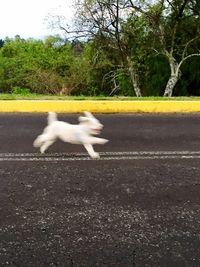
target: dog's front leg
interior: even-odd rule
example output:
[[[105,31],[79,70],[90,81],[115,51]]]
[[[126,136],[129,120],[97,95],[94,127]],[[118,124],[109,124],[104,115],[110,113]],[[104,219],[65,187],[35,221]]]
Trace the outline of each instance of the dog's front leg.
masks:
[[[108,142],[108,140],[103,138],[100,138],[91,136],[87,138],[87,142],[90,144],[104,144]]]
[[[99,158],[100,157],[98,153],[94,151],[93,146],[90,144],[83,144],[84,146],[91,158]]]

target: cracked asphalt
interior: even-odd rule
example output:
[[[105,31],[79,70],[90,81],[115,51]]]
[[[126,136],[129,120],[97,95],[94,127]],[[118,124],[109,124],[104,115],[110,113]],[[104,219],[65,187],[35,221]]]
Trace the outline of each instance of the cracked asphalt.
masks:
[[[141,158],[136,156],[132,158],[118,156],[105,160],[84,160],[76,160],[77,153],[83,153],[83,158],[87,157],[83,147],[59,142],[50,147],[47,154],[51,160],[31,160],[26,157],[22,160],[21,154],[39,156],[37,149],[33,148],[32,143],[36,136],[40,134],[46,124],[46,114],[16,113],[0,113],[0,266],[18,267],[47,267],[51,266],[68,267],[143,267],[147,266],[158,267],[200,267],[200,159],[199,155],[200,139],[200,114],[96,114],[97,118],[105,125],[101,136],[111,140],[107,145],[95,147],[96,151],[103,153],[130,152],[152,152],[152,158]],[[78,114],[58,114],[60,119],[76,124]],[[183,151],[189,156],[163,157],[158,156],[162,151],[170,151],[175,153]],[[18,160],[5,159],[8,152],[16,156]],[[56,153],[61,153],[66,160],[55,160]],[[68,152],[74,160],[67,160]],[[155,153],[159,154],[154,158]]]

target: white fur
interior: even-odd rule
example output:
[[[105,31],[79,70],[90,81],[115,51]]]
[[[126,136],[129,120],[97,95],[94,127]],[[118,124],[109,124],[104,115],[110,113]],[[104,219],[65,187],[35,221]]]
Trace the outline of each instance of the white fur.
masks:
[[[52,145],[57,139],[74,144],[82,144],[92,158],[99,158],[99,154],[93,150],[93,144],[104,144],[109,141],[103,138],[99,138],[92,136],[95,135],[100,134],[101,130],[102,130],[103,126],[90,112],[84,112],[84,116],[79,116],[79,122],[81,123],[75,125],[61,121],[57,120],[57,116],[55,112],[49,112],[47,120],[48,126],[44,130],[42,134],[37,137],[33,144],[34,147],[40,147],[40,153],[44,153],[50,145]]]

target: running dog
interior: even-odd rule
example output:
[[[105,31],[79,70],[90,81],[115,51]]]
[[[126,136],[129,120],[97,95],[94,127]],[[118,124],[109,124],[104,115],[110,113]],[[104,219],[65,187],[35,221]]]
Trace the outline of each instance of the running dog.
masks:
[[[95,152],[93,148],[93,144],[104,144],[109,141],[106,139],[95,137],[92,135],[99,135],[104,126],[89,112],[84,112],[84,116],[80,116],[78,119],[80,124],[72,124],[62,121],[58,121],[56,112],[49,112],[47,120],[48,124],[45,128],[42,134],[38,136],[35,140],[33,144],[34,147],[39,147],[41,153],[44,153],[50,145],[51,145],[58,139],[73,144],[80,144],[84,146],[91,158],[100,158],[99,153]]]

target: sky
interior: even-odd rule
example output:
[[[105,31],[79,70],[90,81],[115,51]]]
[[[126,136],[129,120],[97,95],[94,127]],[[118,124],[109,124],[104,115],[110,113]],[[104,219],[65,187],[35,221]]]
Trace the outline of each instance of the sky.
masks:
[[[25,39],[30,38],[42,39],[49,35],[53,35],[57,33],[54,31],[49,28],[46,19],[49,15],[62,15],[66,17],[68,24],[73,16],[73,10],[72,6],[73,0],[2,0],[0,7],[0,39],[5,39],[5,37],[13,38],[17,35],[20,35],[20,37]]]

